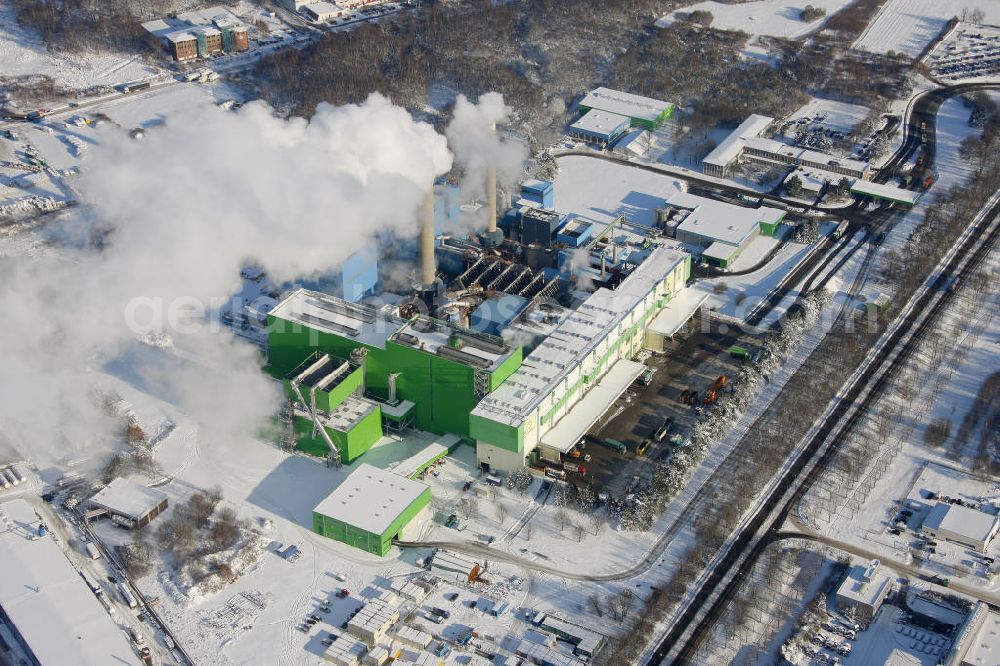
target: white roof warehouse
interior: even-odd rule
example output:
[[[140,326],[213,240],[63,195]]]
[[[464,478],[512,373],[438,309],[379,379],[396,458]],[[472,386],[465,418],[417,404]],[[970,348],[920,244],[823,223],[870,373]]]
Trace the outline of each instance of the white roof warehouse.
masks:
[[[593,109],[630,118],[632,124],[646,127],[651,129],[669,118],[673,111],[674,105],[668,102],[607,88],[599,87],[590,92],[579,104],[580,111],[585,111]]]
[[[984,553],[1000,527],[1000,517],[973,509],[944,502],[938,502],[929,512],[922,525],[921,530],[928,535],[953,541]]]
[[[125,638],[57,544],[49,537],[37,537],[36,529],[39,521],[32,507],[24,500],[14,500],[0,506],[0,614],[8,619],[20,647],[29,651],[38,664],[139,664],[138,659]],[[0,624],[5,631],[10,629],[9,625]]]

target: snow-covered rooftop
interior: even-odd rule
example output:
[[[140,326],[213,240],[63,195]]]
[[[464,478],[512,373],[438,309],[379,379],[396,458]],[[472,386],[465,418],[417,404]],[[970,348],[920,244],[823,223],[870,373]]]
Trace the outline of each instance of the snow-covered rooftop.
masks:
[[[961,663],[977,666],[994,666],[1000,663],[1000,614],[993,612],[989,612],[982,626],[973,640],[972,644]]]
[[[382,534],[388,529],[392,522],[428,488],[426,484],[406,478],[389,471],[383,470],[366,463],[361,463],[341,484],[313,510],[317,513],[341,521],[373,534]]]
[[[670,337],[676,334],[680,329],[691,317],[694,313],[708,298],[708,294],[702,291],[694,289],[683,289],[672,299],[666,305],[661,312],[652,319],[647,328],[656,333]]]
[[[459,329],[445,322],[417,316],[396,332],[391,338],[394,343],[418,348],[431,354],[435,354],[456,362],[492,371],[497,368],[513,354],[513,349],[500,338],[492,335]],[[450,345],[453,335],[457,335],[459,342],[458,347]]]
[[[122,632],[112,620],[57,544],[49,537],[36,538],[38,519],[29,502],[20,499],[0,504],[0,605],[38,661],[43,664],[139,664],[138,659]]]
[[[627,116],[595,109],[592,109],[571,125],[571,129],[576,130],[590,134],[609,135],[618,130],[623,126],[628,126],[631,120]]]
[[[91,498],[91,503],[137,520],[154,509],[168,497],[158,490],[146,486],[129,478],[118,478],[113,480],[104,488]]]
[[[858,565],[853,567],[839,588],[837,593],[838,597],[852,602],[871,606],[875,606],[882,597],[886,587],[891,584],[891,577],[879,569],[877,562],[865,566]]]
[[[760,136],[774,120],[770,117],[757,114],[752,114],[747,118],[712,151],[704,158],[703,162],[717,166],[724,167],[737,157],[743,149],[743,141],[748,138]]]
[[[717,241],[712,243],[703,251],[701,256],[704,258],[714,259],[722,261],[728,261],[740,249],[736,246]]]
[[[372,401],[349,395],[334,411],[326,420],[324,424],[333,429],[342,432],[348,432],[370,414],[374,411],[377,405]]]
[[[602,87],[592,90],[580,103],[580,106],[604,111],[632,118],[636,118],[652,122],[656,121],[662,112],[672,106],[669,102]]]
[[[686,253],[658,246],[614,291],[603,287],[596,291],[574,311],[559,323],[552,332],[532,353],[525,357],[521,366],[496,390],[481,400],[471,413],[489,419],[515,425],[521,423],[527,416],[557,385],[575,367],[603,340],[612,335],[623,318],[631,311],[687,257]]]
[[[450,447],[454,446],[460,441],[460,437],[455,434],[446,434],[417,453],[410,457],[400,462],[394,467],[390,471],[401,476],[408,478],[417,472],[421,466],[425,465],[429,461],[442,455],[447,453]]]
[[[355,340],[371,347],[385,349],[387,339],[403,327],[403,322],[380,316],[377,310],[368,306],[351,303],[333,296],[303,289],[299,289],[292,292],[273,308],[269,314],[287,321]]]
[[[775,223],[783,217],[784,211],[769,207],[749,208],[690,194],[686,192],[677,192],[669,197],[665,203],[670,206],[686,209],[691,211],[678,226],[678,230],[735,246],[742,246],[755,231],[760,222]]]
[[[999,516],[945,502],[938,502],[931,509],[921,527],[936,530],[942,530],[979,542],[988,542],[995,532]]]
[[[851,187],[851,191],[855,193],[883,198],[911,205],[915,204],[922,194],[918,192],[901,188],[887,184],[876,183],[868,180],[857,179]]]

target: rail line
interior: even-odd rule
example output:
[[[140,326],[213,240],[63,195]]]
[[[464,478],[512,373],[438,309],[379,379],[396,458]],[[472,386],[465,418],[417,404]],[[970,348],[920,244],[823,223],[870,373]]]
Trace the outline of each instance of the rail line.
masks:
[[[977,219],[944,262],[944,267],[910,302],[891,329],[884,334],[876,349],[829,410],[826,416],[797,457],[752,515],[737,532],[719,561],[706,576],[667,635],[654,652],[650,663],[690,663],[699,645],[719,615],[735,594],[759,555],[780,529],[786,517],[830,462],[847,435],[878,397],[888,381],[919,345],[924,335],[950,299],[951,291],[943,289],[951,277],[963,278],[979,265],[996,243],[1000,232],[996,217],[1000,211],[1000,192],[979,214]]]

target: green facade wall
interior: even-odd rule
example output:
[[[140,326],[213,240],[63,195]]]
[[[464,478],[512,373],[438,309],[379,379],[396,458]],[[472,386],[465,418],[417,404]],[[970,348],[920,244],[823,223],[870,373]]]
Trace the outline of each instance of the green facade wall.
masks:
[[[387,555],[392,545],[392,541],[407,524],[425,507],[429,504],[431,497],[430,487],[426,487],[419,497],[413,502],[394,520],[383,534],[374,534],[357,527],[313,511],[313,531],[322,536],[333,539],[362,550],[381,556]]]
[[[514,452],[524,452],[524,439],[523,424],[516,427],[477,415],[473,413],[470,417],[470,436],[477,440],[483,441],[500,448]]]
[[[383,433],[381,422],[381,408],[377,406],[374,410],[360,421],[354,428],[346,432],[328,428],[327,432],[338,449],[342,462],[349,463],[357,459],[382,437]],[[325,457],[328,452],[328,448],[322,435],[312,436],[312,420],[302,417],[296,417],[294,423],[297,447],[304,452],[317,457]]]
[[[344,377],[330,390],[316,391],[316,409],[329,413],[332,412],[350,396],[356,394],[360,395],[362,391],[364,373],[361,367],[357,367]],[[291,387],[291,381],[287,378],[283,382],[284,394],[290,399],[298,401]],[[310,388],[300,385],[300,390],[306,400],[310,400]]]
[[[314,330],[300,324],[269,316],[269,372],[282,378],[302,362],[303,358],[316,350],[340,358],[348,358],[352,350],[360,347],[367,349],[364,372],[365,389],[377,398],[388,398],[388,373],[401,373],[397,380],[397,395],[400,399],[413,401],[416,405],[414,423],[417,428],[438,434],[453,433],[469,437],[469,413],[481,398],[476,393],[475,368],[416,348],[387,341],[385,349],[368,346],[336,335]],[[488,391],[494,390],[521,365],[522,351],[517,347],[504,362],[487,376]]]
[[[630,124],[634,127],[640,127],[650,130],[654,130],[668,120],[672,115],[675,109],[675,105],[671,103],[667,103],[663,111],[658,115],[656,119],[651,121],[644,118],[630,117]],[[580,104],[577,108],[582,115],[595,108]]]

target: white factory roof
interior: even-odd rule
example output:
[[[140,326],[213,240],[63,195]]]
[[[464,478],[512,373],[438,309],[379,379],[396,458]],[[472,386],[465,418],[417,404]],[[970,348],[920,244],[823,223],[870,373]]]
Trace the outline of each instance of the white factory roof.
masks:
[[[584,114],[583,116],[571,125],[572,129],[592,134],[608,135],[622,126],[630,124],[630,118],[626,116],[614,113],[593,109]]]
[[[716,259],[722,261],[728,261],[739,251],[740,247],[717,241],[710,244],[701,254],[702,258]]]
[[[459,353],[458,357],[451,356],[449,352],[438,354],[439,349],[452,349],[449,344],[452,333],[457,331],[443,322],[435,323],[428,319],[416,318],[408,323],[393,336],[393,342],[397,344],[415,346],[431,354],[436,354],[450,360],[468,365],[482,364],[483,369],[494,371],[515,351],[509,345],[501,352],[476,344],[476,339],[490,337],[485,334],[470,332],[470,336],[462,338],[462,346],[455,350]],[[502,338],[495,338],[495,344],[504,344]],[[465,361],[462,357],[469,357]]]
[[[977,542],[986,543],[993,535],[999,516],[945,502],[938,502],[930,511],[923,523],[922,527],[934,530],[943,530]]]
[[[408,478],[415,474],[419,468],[429,461],[436,457],[446,453],[450,447],[456,444],[460,441],[460,436],[453,434],[446,434],[414,455],[398,463],[391,471],[396,474]]]
[[[327,2],[317,2],[304,5],[304,8],[321,18],[328,16],[335,15],[342,10],[337,5]]]
[[[847,600],[856,603],[874,607],[881,598],[887,586],[891,585],[891,577],[880,569],[876,560],[872,564],[854,566],[838,589],[838,598]]]
[[[669,301],[660,313],[653,318],[647,327],[647,329],[664,336],[673,337],[691,317],[696,310],[702,306],[709,296],[706,292],[694,289],[682,289],[674,298]]]
[[[146,486],[129,478],[118,478],[113,480],[105,487],[90,499],[90,503],[130,517],[136,520],[157,507],[162,502],[167,499],[167,495],[160,491]]]
[[[357,341],[371,347],[385,349],[387,339],[403,327],[403,322],[382,316],[374,309],[367,306],[355,304],[329,295],[303,289],[299,289],[292,292],[271,310],[269,314],[288,321]]]
[[[1000,663],[1000,614],[993,612],[989,612],[983,624],[972,641],[970,646],[961,663],[976,666],[995,666]]]
[[[574,367],[604,339],[613,334],[616,327],[649,293],[686,258],[684,252],[658,246],[614,291],[603,287],[595,292],[578,308],[561,321],[533,352],[523,359],[522,365],[496,390],[481,400],[471,413],[482,417],[516,426],[522,422]]]
[[[542,443],[563,453],[569,452],[594,424],[613,404],[646,368],[644,364],[622,358],[612,365],[600,380],[588,391],[586,395],[563,416],[554,427],[541,437]]]
[[[663,111],[672,105],[668,102],[603,87],[599,87],[590,92],[579,104],[582,106],[622,115],[631,118],[636,118],[652,122],[656,120]]]
[[[855,193],[880,197],[912,205],[920,198],[921,194],[918,192],[897,187],[892,185],[876,183],[868,180],[861,179],[857,179],[851,187],[851,191]]]
[[[747,118],[713,150],[704,158],[703,162],[723,167],[727,165],[741,153],[744,146],[743,142],[746,138],[757,137],[775,120],[770,117],[756,114],[752,114]]]
[[[43,664],[139,664],[138,659],[122,632],[112,620],[56,542],[50,537],[35,538],[39,520],[29,502],[20,499],[0,504],[0,605],[36,658]]]
[[[395,519],[429,487],[424,483],[406,478],[363,462],[334,491],[315,507],[314,512],[346,523],[373,534],[383,534]]]
[[[781,218],[785,211],[769,207],[749,208],[690,194],[686,192],[677,192],[666,199],[666,205],[692,210],[677,227],[678,231],[696,234],[712,241],[720,241],[729,245],[740,246],[752,235],[761,221],[774,222]]]

